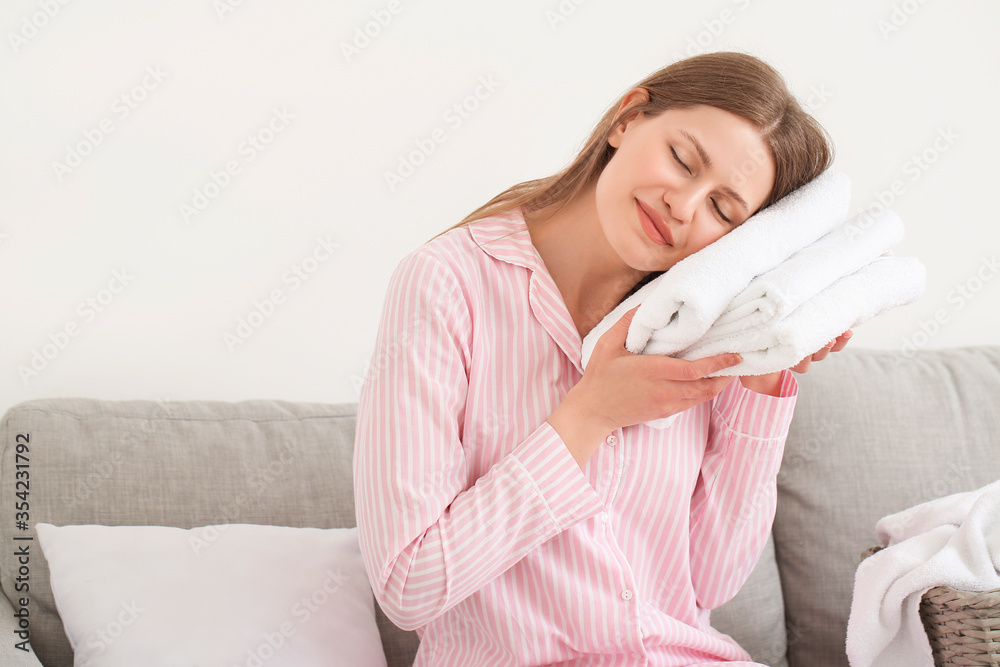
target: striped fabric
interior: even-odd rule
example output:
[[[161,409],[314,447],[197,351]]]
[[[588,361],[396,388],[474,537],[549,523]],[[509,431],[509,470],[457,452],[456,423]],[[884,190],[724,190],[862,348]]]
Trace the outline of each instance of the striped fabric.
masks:
[[[354,463],[355,494],[362,553],[376,598],[389,618],[404,629],[416,629],[421,641],[414,667],[461,667],[523,665],[737,665],[752,658],[731,639],[709,627],[709,610],[729,600],[747,579],[765,543],[774,513],[776,476],[798,389],[792,373],[784,370],[780,398],[753,393],[735,379],[716,398],[686,410],[668,430],[638,424],[615,430],[582,470],[546,419],[581,376],[581,340],[558,289],[533,246],[520,213],[512,212],[447,232],[404,257],[390,279],[373,356],[359,400]]]

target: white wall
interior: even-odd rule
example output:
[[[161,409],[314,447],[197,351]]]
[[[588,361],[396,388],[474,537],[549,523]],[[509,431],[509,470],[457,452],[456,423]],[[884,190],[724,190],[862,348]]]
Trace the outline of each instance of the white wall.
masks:
[[[920,257],[929,269],[926,297],[859,327],[851,346],[892,349],[1000,343],[996,257],[1000,242],[996,169],[1000,5],[992,0],[796,2],[792,0],[718,0],[708,3],[609,0],[485,3],[440,0],[334,3],[317,0],[205,0],[181,2],[6,0],[0,13],[5,42],[0,48],[0,128],[0,310],[3,314],[0,410],[27,398],[55,396],[167,399],[354,401],[374,340],[387,280],[401,257],[509,185],[556,171],[569,160],[604,109],[637,80],[678,57],[705,50],[743,50],[773,63],[830,132],[837,146],[836,166],[853,178],[853,212],[887,196],[908,226],[897,254]],[[230,347],[224,339],[272,293],[282,300],[245,342]],[[427,159],[393,189],[384,176],[406,155],[434,137],[441,140]],[[344,53],[359,31],[376,32],[373,15],[387,23],[357,53]],[[196,189],[213,195],[195,215],[182,215],[181,205],[194,206]],[[465,100],[477,107],[463,119],[448,110]],[[296,280],[295,267],[313,271]]]

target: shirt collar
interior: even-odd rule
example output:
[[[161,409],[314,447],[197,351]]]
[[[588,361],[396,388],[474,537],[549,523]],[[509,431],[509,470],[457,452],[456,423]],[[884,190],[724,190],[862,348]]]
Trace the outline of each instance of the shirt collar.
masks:
[[[533,271],[543,271],[548,273],[543,261],[531,241],[523,215],[520,209],[510,211],[484,218],[469,224],[469,231],[475,241],[483,251],[498,260],[518,265]]]

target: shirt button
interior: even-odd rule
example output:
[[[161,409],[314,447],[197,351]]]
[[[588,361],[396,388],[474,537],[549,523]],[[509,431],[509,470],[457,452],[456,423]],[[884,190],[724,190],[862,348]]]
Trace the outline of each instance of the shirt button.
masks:
[[[613,433],[606,438],[606,441],[608,445],[612,446],[616,445],[617,441],[617,438]]]
[[[631,600],[632,596],[632,592],[628,589],[626,589],[622,591],[621,596],[623,600],[627,601]]]
[[[603,512],[599,515],[600,517],[600,521],[605,524],[607,523],[609,517],[607,512]]]

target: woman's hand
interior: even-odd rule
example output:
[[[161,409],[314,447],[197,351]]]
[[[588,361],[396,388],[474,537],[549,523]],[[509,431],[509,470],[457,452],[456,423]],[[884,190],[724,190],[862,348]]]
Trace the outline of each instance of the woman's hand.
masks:
[[[559,434],[582,467],[607,435],[617,428],[667,417],[710,399],[721,392],[734,378],[730,376],[708,378],[704,376],[740,363],[741,359],[737,354],[722,354],[695,360],[683,360],[655,354],[637,356],[624,348],[628,330],[637,306],[627,312],[598,339],[582,378],[569,392],[547,421]]]
[[[638,306],[626,312],[608,331],[602,335],[596,344],[583,377],[575,389],[579,388],[579,394],[585,395],[590,409],[605,420],[609,430],[665,417],[682,411],[717,395],[734,379],[730,376],[709,378],[705,376],[741,362],[737,354],[721,354],[694,360],[684,360],[661,355],[638,355],[630,353],[625,347],[628,330]]]
[[[813,361],[819,361],[827,357],[830,352],[836,352],[844,349],[848,341],[853,335],[852,331],[848,330],[829,343],[820,350],[802,360],[790,369],[797,373],[805,373],[808,369]]]

